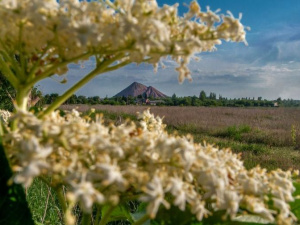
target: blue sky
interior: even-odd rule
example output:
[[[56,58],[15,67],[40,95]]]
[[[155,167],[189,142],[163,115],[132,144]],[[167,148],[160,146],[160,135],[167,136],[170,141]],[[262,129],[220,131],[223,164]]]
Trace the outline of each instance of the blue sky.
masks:
[[[220,94],[224,97],[234,98],[243,97],[257,97],[261,96],[266,99],[287,98],[300,99],[300,0],[198,0],[203,10],[208,4],[212,10],[221,9],[224,14],[229,9],[237,18],[239,13],[243,13],[242,23],[252,29],[246,33],[249,46],[239,43],[224,43],[218,47],[218,52],[200,54],[201,61],[192,61],[189,66],[192,72],[193,82],[186,81],[182,84],[178,84],[177,75],[174,62],[166,60],[166,69],[159,69],[155,75],[151,66],[143,65],[130,65],[119,70],[97,77],[78,92],[80,95],[105,97],[114,95],[135,81],[142,83],[148,86],[153,86],[162,92],[170,96],[174,93],[179,96],[198,96],[201,90]],[[77,65],[69,65],[70,70],[67,75],[68,84],[60,84],[53,79],[47,79],[39,84],[41,90],[45,93],[61,93],[86,73],[92,69],[94,65],[92,61],[87,61],[84,69]],[[189,4],[190,1],[185,0],[180,2],[179,11],[181,15],[188,10],[184,3]],[[168,4],[176,4],[177,0],[158,0],[159,5]]]

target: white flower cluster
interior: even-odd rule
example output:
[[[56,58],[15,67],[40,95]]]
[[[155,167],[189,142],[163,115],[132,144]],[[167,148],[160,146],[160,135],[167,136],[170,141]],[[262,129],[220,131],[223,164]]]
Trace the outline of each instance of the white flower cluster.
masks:
[[[52,185],[56,187],[66,184],[69,194],[73,200],[80,203],[83,210],[89,212],[94,204],[116,204],[120,201],[130,198],[148,202],[147,212],[151,218],[155,217],[161,204],[168,208],[172,204],[183,210],[189,209],[200,220],[216,211],[224,211],[224,215],[233,219],[238,215],[248,212],[262,217],[271,222],[276,222],[280,224],[292,224],[296,219],[290,210],[289,203],[294,200],[292,194],[294,190],[291,171],[284,172],[280,170],[268,172],[258,166],[250,170],[245,169],[239,155],[233,154],[229,149],[221,150],[206,144],[202,145],[194,143],[191,136],[182,137],[168,134],[165,130],[160,118],[155,118],[148,110],[139,116],[142,120],[136,124],[128,121],[118,127],[113,124],[105,126],[99,116],[95,122],[88,122],[82,119],[74,112],[62,118],[57,112],[39,121],[33,114],[19,112],[12,117],[18,120],[18,130],[5,135],[5,148],[9,157],[14,171],[14,181],[26,186],[30,185],[34,177],[52,176]]]
[[[1,110],[0,108],[0,119],[4,121],[3,122],[7,124],[9,121],[10,116],[11,118],[11,113],[10,112],[6,110]]]
[[[216,45],[221,44],[221,39],[228,41],[245,42],[245,30],[239,19],[235,19],[231,14],[225,15],[219,15],[209,9],[204,13],[197,2],[193,1],[188,12],[184,17],[178,17],[177,12],[178,4],[171,6],[166,5],[159,7],[155,0],[117,0],[113,1],[103,0],[89,2],[76,0],[60,0],[58,4],[57,0],[1,0],[0,5],[0,45],[1,55],[6,59],[18,55],[25,58],[21,70],[24,80],[24,75],[31,75],[25,79],[37,81],[40,74],[53,75],[67,73],[67,63],[86,60],[91,56],[96,56],[98,64],[107,59],[117,57],[120,62],[126,61],[140,63],[145,61],[156,66],[162,57],[170,55],[178,62],[179,79],[181,83],[186,78],[190,78],[190,73],[187,67],[190,57],[195,53],[214,50]],[[59,66],[52,71],[52,65]],[[16,75],[21,71],[16,70]]]

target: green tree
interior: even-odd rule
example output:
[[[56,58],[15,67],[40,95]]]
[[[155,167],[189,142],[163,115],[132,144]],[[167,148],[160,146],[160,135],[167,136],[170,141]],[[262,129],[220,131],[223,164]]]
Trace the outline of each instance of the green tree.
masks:
[[[201,101],[205,101],[207,97],[206,98],[206,94],[204,90],[203,89],[200,93],[199,98]]]
[[[216,100],[216,94],[212,92],[210,92],[209,99],[214,100]]]
[[[4,109],[7,110],[12,111],[14,107],[13,105],[13,101],[11,100],[15,99],[16,94],[14,88],[2,74],[0,71],[0,109]]]
[[[199,99],[195,96],[193,96],[191,100],[191,105],[194,106],[199,106]]]

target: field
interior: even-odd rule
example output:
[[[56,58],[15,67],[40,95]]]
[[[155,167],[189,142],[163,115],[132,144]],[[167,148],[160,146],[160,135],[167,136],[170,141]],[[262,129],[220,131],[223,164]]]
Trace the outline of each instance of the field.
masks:
[[[250,168],[258,164],[269,169],[281,168],[286,169],[292,168],[300,170],[300,109],[296,108],[235,108],[213,107],[161,107],[151,106],[151,112],[164,118],[164,122],[168,125],[167,128],[169,132],[176,132],[180,134],[185,134],[189,133],[193,135],[195,142],[201,142],[206,141],[222,148],[230,148],[234,151],[242,154],[246,167]],[[121,106],[99,105],[90,106],[86,105],[64,105],[60,109],[69,110],[76,107],[78,111],[84,112],[94,107],[98,112],[102,112],[108,119],[121,121],[128,117],[133,119],[137,112],[141,112],[150,107],[144,106]]]

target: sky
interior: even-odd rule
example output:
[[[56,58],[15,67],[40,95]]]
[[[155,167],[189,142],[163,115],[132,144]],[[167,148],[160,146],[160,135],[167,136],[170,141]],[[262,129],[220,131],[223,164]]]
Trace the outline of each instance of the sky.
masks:
[[[200,60],[190,62],[189,67],[192,73],[193,82],[186,81],[182,84],[178,83],[178,74],[175,70],[176,64],[168,59],[164,61],[166,69],[159,68],[158,72],[155,74],[152,66],[144,64],[139,66],[131,64],[116,71],[101,75],[97,77],[77,92],[77,95],[108,97],[113,96],[134,82],[138,82],[148,86],[152,86],[167,95],[188,96],[199,96],[201,89],[208,93],[213,92],[229,98],[260,97],[271,100],[280,97],[284,99],[300,99],[300,0],[197,0],[203,10],[208,6],[214,11],[220,8],[224,14],[228,9],[238,18],[239,12],[243,14],[242,23],[252,28],[247,33],[246,39],[249,45],[245,47],[244,43],[224,43],[218,46],[216,52],[199,54]],[[70,64],[67,76],[68,84],[60,84],[55,77],[46,79],[39,84],[39,89],[44,93],[62,93],[69,87],[77,81],[86,73],[94,68],[94,64],[92,60],[85,62],[83,69],[80,65]],[[180,1],[179,14],[183,15],[188,9],[189,0]],[[158,5],[169,4],[175,4],[179,0],[158,0]]]

